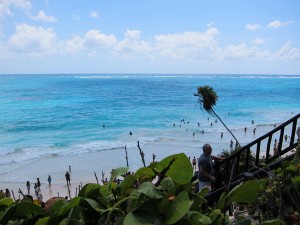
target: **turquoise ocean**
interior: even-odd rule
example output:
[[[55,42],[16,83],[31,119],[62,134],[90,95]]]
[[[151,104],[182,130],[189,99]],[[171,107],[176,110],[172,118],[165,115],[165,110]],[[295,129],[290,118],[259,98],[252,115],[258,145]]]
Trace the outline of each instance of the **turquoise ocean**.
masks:
[[[13,175],[12,168],[54,157],[62,157],[83,156],[100,151],[104,156],[98,160],[103,164],[124,166],[124,146],[126,145],[131,161],[140,160],[136,148],[138,140],[143,150],[149,145],[159,146],[155,153],[158,159],[173,153],[169,148],[163,148],[171,144],[174,151],[184,152],[191,157],[200,155],[202,144],[211,143],[215,154],[219,153],[224,149],[229,149],[230,135],[216,118],[201,110],[195,94],[198,86],[207,85],[213,87],[219,98],[214,109],[238,138],[241,144],[246,144],[263,134],[273,129],[274,125],[282,123],[300,112],[300,75],[233,75],[143,74],[98,74],[50,75],[0,75],[0,177],[2,181],[20,181],[22,176]],[[119,151],[119,156],[114,163],[105,162],[105,155],[113,151]],[[148,162],[152,157],[152,152],[145,152]],[[193,149],[200,149],[196,153],[190,153]],[[176,149],[176,146],[184,146],[184,149]],[[224,132],[224,137],[220,138],[220,132]],[[251,131],[256,127],[256,135]],[[243,131],[247,126],[247,133]]]

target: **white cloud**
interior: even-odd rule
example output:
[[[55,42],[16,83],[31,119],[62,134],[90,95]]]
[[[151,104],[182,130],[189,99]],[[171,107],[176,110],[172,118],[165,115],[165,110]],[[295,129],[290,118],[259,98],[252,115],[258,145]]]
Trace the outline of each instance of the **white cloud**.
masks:
[[[286,60],[300,60],[300,49],[295,48],[291,47],[292,43],[290,42],[288,42],[284,44],[282,48],[281,48],[276,52],[274,53],[273,58],[277,59]]]
[[[26,11],[30,10],[31,6],[31,1],[27,0],[1,0],[0,3],[0,17],[7,16],[12,16],[13,14],[11,8],[14,7],[26,10]]]
[[[95,18],[99,18],[99,14],[98,11],[92,11],[90,15],[90,17]]]
[[[85,46],[89,48],[102,47],[107,47],[112,46],[116,43],[116,39],[114,35],[107,35],[102,33],[98,30],[90,30],[83,36]]]
[[[252,43],[255,45],[261,45],[265,43],[265,39],[259,38],[254,38],[256,39],[252,40],[251,44]]]
[[[52,53],[56,48],[56,35],[54,31],[50,28],[46,29],[42,27],[38,27],[32,26],[25,24],[21,24],[16,27],[16,32],[13,36],[12,35],[8,41],[7,45],[10,50],[14,52],[23,53],[35,54],[46,53]]]
[[[173,34],[163,35],[159,35],[155,36],[155,48],[158,54],[177,59],[188,58],[204,58],[217,57],[218,48],[217,40],[216,42],[215,37],[219,32],[217,28],[211,27],[202,33],[200,32],[188,32]]]
[[[127,30],[124,35],[125,39],[118,42],[114,49],[117,53],[117,54],[121,54],[126,57],[130,58],[136,56],[136,57],[140,57],[141,55],[152,58],[151,57],[152,48],[150,46],[148,42],[141,40],[140,35],[141,35],[141,31],[137,30],[133,30],[127,29]]]
[[[46,15],[46,13],[42,10],[40,10],[37,15],[38,16],[31,17],[35,20],[36,20],[48,22],[54,22],[58,20],[53,16],[50,16]]]
[[[268,28],[277,29],[283,26],[286,26],[290,24],[294,23],[294,21],[290,21],[282,22],[278,20],[277,20],[270,22],[266,27]]]
[[[254,31],[259,29],[262,27],[258,24],[247,24],[246,27],[246,29],[250,31]]]

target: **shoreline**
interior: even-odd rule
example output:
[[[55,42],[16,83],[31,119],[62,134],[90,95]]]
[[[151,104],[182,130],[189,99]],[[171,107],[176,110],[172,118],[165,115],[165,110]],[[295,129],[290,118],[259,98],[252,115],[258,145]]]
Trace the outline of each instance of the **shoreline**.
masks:
[[[31,193],[35,199],[34,184],[39,177],[42,185],[41,190],[44,201],[52,197],[57,197],[59,192],[59,197],[64,197],[69,195],[65,178],[65,174],[69,169],[69,164],[71,167],[71,197],[76,196],[76,187],[78,192],[79,184],[83,186],[88,183],[96,183],[95,172],[101,185],[102,173],[103,171],[105,174],[104,178],[110,179],[110,170],[120,167],[126,167],[125,149],[111,149],[113,150],[91,152],[82,154],[62,155],[55,155],[33,159],[28,161],[6,165],[1,165],[0,184],[0,189],[4,190],[7,188],[14,191],[16,199],[19,197],[18,190],[21,189],[24,194],[27,193],[26,183],[27,179],[31,184]],[[229,150],[229,142],[231,138],[227,133],[224,133],[224,138],[220,138],[220,134],[215,132],[202,134],[200,133],[193,137],[191,132],[187,131],[174,132],[175,136],[170,139],[162,137],[159,141],[148,143],[140,147],[145,153],[146,166],[153,160],[151,155],[156,154],[156,160],[159,161],[170,155],[184,152],[192,160],[193,157],[198,158],[202,151],[203,144],[210,143],[213,147],[213,154],[217,155],[225,149]],[[129,164],[129,171],[135,171],[143,166],[137,146],[127,148]],[[264,130],[258,129],[256,136],[253,136],[252,130],[249,125],[249,129],[246,135],[241,127],[235,135],[246,144],[259,137],[266,132],[272,129],[271,126]],[[47,176],[51,174],[52,182],[51,188],[48,186]]]

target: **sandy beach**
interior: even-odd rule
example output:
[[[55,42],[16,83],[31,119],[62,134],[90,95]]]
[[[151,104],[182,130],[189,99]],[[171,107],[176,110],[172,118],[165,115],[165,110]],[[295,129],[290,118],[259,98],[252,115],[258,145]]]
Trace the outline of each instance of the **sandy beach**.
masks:
[[[102,185],[102,171],[104,174],[104,178],[110,179],[110,171],[115,168],[122,167],[126,167],[125,148],[121,149],[113,149],[81,154],[61,155],[53,155],[44,157],[40,157],[19,163],[15,163],[1,166],[1,178],[0,187],[3,191],[7,188],[15,193],[16,200],[21,197],[18,192],[20,188],[24,194],[27,193],[26,184],[27,179],[31,184],[31,190],[30,194],[34,196],[34,184],[39,177],[41,183],[41,191],[44,201],[52,197],[59,196],[69,196],[65,177],[65,173],[69,170],[69,164],[71,167],[71,184],[70,189],[72,198],[77,195],[79,185],[84,185],[88,183],[97,183],[95,172],[99,182]],[[181,130],[173,134],[175,135],[172,139],[166,138],[161,138],[160,140],[141,145],[141,147],[145,154],[146,166],[153,160],[153,153],[156,157],[155,160],[159,161],[172,154],[185,153],[189,158],[198,157],[201,153],[203,144],[208,143],[212,144],[214,154],[219,154],[224,149],[229,149],[229,144],[231,137],[226,132],[223,138],[217,137],[215,133],[208,134],[196,134],[194,138],[191,133],[182,128]],[[129,171],[135,171],[143,166],[137,146],[133,146],[127,148],[129,164]],[[237,137],[245,144],[272,128],[267,126],[265,130],[259,129],[255,137],[250,130],[246,135],[241,127],[236,133]],[[47,179],[50,174],[53,182],[49,187]]]

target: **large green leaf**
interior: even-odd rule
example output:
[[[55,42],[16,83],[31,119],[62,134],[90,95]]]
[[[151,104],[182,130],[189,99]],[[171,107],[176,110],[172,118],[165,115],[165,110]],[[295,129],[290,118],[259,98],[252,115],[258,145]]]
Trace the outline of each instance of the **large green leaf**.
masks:
[[[161,181],[160,186],[162,186],[164,190],[167,194],[168,195],[173,195],[175,192],[176,187],[175,184],[170,177],[166,177]]]
[[[37,225],[47,225],[47,223],[49,219],[49,217],[45,217],[40,219],[34,224]]]
[[[134,175],[126,175],[124,179],[119,186],[120,186],[121,190],[121,196],[124,197],[128,195],[131,191],[134,186],[134,184],[136,180]]]
[[[127,214],[124,221],[124,225],[163,225],[162,221],[159,219],[157,215],[153,215],[152,213],[147,213],[143,211],[135,211]]]
[[[129,168],[127,167],[120,167],[116,169],[114,169],[112,170],[111,175],[110,181],[114,181],[114,179],[118,178],[118,177],[123,175],[127,173]]]
[[[143,167],[139,169],[135,172],[135,174],[134,175],[136,179],[138,179],[140,181],[152,180],[155,176],[155,174],[153,170],[154,169],[152,169],[148,167]]]
[[[76,197],[74,198],[69,202],[65,205],[63,206],[59,209],[58,214],[59,216],[68,214],[71,210],[73,208],[76,206],[78,206],[80,203],[82,198],[80,197]]]
[[[226,205],[230,204],[233,202],[244,204],[250,204],[254,202],[258,198],[260,189],[260,182],[256,180],[249,180],[239,185],[232,189],[226,197],[227,201],[228,204]]]
[[[19,217],[26,218],[30,218],[38,216],[44,214],[44,210],[39,206],[32,203],[26,202],[21,202],[17,204],[16,205],[16,210],[15,215]]]
[[[191,179],[193,175],[193,169],[189,159],[188,158],[184,153],[182,153],[173,155],[167,157],[161,161],[156,165],[156,170],[160,172],[161,172],[166,168],[167,168],[172,160],[174,160],[172,164],[168,170],[166,174],[168,176],[175,182],[179,184],[185,184],[191,182]]]
[[[67,219],[66,224],[67,225],[83,225],[85,224],[83,214],[82,216],[82,211],[84,211],[80,208],[82,207],[76,206],[70,211],[70,212]]]
[[[187,213],[187,217],[189,221],[189,225],[200,225],[198,224],[205,225],[210,225],[212,222],[210,218],[208,217],[207,216],[195,211],[190,211]]]
[[[14,202],[15,201],[11,198],[4,198],[0,200],[0,206],[6,206],[7,207],[13,204]]]
[[[292,183],[297,187],[295,188],[299,188],[300,186],[300,176],[296,176],[291,179]]]
[[[208,215],[211,220],[214,221],[214,225],[223,225],[224,215],[221,211],[220,209],[217,209],[213,210],[213,211],[208,214],[210,215]]]
[[[137,193],[138,191],[138,193],[142,193],[144,194],[150,198],[155,199],[159,199],[164,197],[165,196],[157,192],[156,188],[154,184],[150,182],[145,182],[143,183],[139,186]]]
[[[91,198],[91,197],[99,194],[100,192],[101,185],[97,184],[89,183],[87,184],[82,188],[78,194],[78,197],[86,197]]]
[[[0,224],[7,224],[7,223],[9,220],[14,218],[13,216],[15,215],[16,207],[16,205],[12,205],[8,208],[7,208],[0,218]]]
[[[173,224],[180,220],[188,211],[193,202],[189,198],[187,191],[182,191],[176,196],[174,201],[171,204],[165,216],[164,222],[167,224]]]
[[[83,199],[82,201],[87,203],[91,208],[98,212],[102,212],[104,208],[104,207],[101,206],[101,204],[99,204],[99,202],[93,199],[87,198],[83,198]]]
[[[277,219],[273,220],[266,221],[260,224],[263,225],[285,225],[285,222],[281,220]]]

